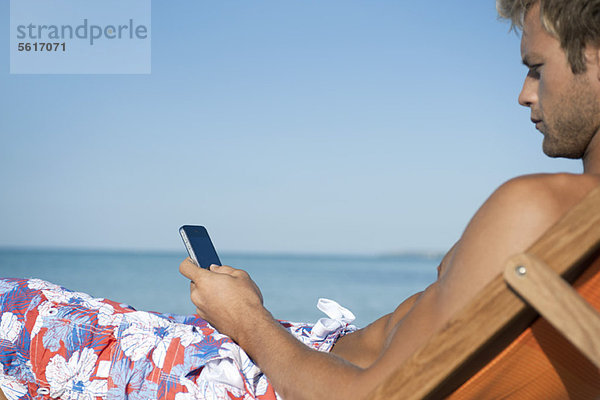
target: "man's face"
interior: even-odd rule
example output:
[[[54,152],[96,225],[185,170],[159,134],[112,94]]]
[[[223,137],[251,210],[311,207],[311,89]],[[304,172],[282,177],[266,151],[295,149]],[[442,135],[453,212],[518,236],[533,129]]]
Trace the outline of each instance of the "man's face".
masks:
[[[540,20],[539,2],[526,14],[521,45],[521,53],[524,63],[529,69],[524,85],[519,97],[519,104],[531,108],[531,120],[536,124],[536,128],[544,135],[543,147],[544,153],[551,157],[581,158],[593,136],[600,128],[600,85],[598,77],[597,50],[588,49],[587,72],[580,74],[573,74],[565,53],[560,46],[560,42],[543,28]]]

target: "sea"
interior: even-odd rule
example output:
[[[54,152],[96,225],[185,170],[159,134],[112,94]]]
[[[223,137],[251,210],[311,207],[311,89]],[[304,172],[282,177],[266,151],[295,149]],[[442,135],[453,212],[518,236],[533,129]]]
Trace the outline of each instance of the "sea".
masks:
[[[222,263],[246,270],[261,289],[266,307],[276,318],[290,321],[315,322],[325,315],[315,307],[319,298],[333,299],[356,315],[355,325],[363,327],[393,310],[407,297],[424,289],[436,279],[437,267],[441,260],[441,254],[419,253],[374,256],[340,255],[248,254],[225,253],[220,255]],[[180,252],[119,251],[45,249],[14,249],[0,248],[0,277],[40,278],[73,290],[131,305],[139,310],[179,314],[193,314],[194,307],[189,298],[189,281],[178,272],[178,266],[187,254]]]

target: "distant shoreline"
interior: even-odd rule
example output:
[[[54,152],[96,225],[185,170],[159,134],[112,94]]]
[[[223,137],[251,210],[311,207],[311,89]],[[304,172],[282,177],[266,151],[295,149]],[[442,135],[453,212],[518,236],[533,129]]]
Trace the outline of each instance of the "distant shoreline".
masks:
[[[305,253],[283,252],[255,252],[233,251],[223,251],[219,253],[225,258],[229,257],[262,258],[275,259],[279,258],[314,259],[346,259],[411,260],[419,259],[430,260],[434,260],[443,258],[444,252],[438,251],[406,251],[375,254],[354,254],[332,253]],[[0,252],[9,253],[66,254],[64,253],[77,254],[110,255],[121,255],[142,256],[146,255],[159,256],[185,256],[185,250],[160,250],[138,249],[84,248],[52,247],[31,247],[9,246],[0,246]]]

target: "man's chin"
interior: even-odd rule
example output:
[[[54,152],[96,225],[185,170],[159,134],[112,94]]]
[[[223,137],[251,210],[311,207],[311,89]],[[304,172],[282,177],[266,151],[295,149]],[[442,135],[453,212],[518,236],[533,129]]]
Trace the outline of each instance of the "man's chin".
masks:
[[[574,151],[571,149],[565,148],[565,146],[561,146],[557,143],[553,143],[545,137],[543,143],[543,151],[546,156],[553,158],[560,158],[575,159],[579,159],[583,157],[583,153]]]

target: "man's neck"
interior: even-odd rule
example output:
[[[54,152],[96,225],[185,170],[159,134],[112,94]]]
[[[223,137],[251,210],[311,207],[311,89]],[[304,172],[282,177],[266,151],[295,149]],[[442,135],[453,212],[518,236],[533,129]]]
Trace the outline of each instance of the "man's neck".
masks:
[[[597,132],[592,139],[583,157],[583,161],[584,173],[592,174],[596,174],[600,175],[600,132]]]

